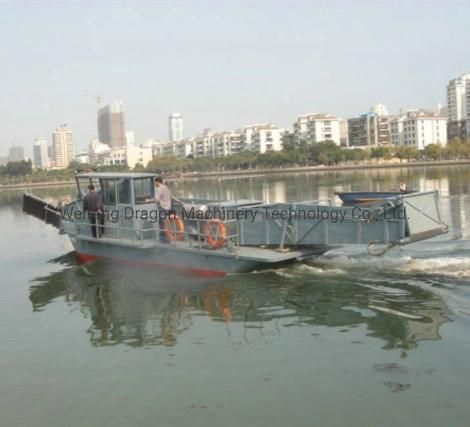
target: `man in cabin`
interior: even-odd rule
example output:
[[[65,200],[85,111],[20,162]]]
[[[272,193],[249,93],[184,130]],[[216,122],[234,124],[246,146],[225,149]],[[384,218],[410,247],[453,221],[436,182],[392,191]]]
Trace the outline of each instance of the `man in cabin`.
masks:
[[[91,231],[94,238],[100,238],[102,233],[103,215],[103,203],[101,195],[95,191],[95,187],[92,184],[88,186],[89,193],[84,197],[83,204],[83,208],[85,213],[86,211],[91,224]]]
[[[162,243],[170,243],[164,231],[164,227],[165,219],[169,216],[172,206],[172,197],[170,189],[163,183],[163,178],[159,176],[155,178],[155,199],[157,206],[159,210],[159,217],[160,239]]]

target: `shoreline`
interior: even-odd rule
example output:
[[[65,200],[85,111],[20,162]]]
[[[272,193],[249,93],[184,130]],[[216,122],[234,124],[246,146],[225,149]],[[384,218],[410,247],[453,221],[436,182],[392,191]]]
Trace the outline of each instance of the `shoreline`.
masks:
[[[220,171],[188,173],[173,176],[169,176],[168,179],[192,179],[212,177],[216,178],[221,177],[233,177],[242,176],[255,177],[263,175],[289,174],[293,173],[343,171],[370,169],[391,169],[419,167],[440,166],[470,165],[470,159],[462,160],[426,161],[421,161],[397,163],[379,163],[349,164],[326,166],[310,166],[282,168],[254,169],[224,171]]]
[[[427,161],[406,162],[402,163],[380,163],[350,164],[327,166],[311,166],[283,168],[253,169],[225,171],[200,172],[186,173],[175,175],[168,175],[167,180],[232,177],[243,176],[256,177],[262,175],[291,174],[293,173],[312,172],[347,171],[369,169],[407,168],[418,167],[441,166],[466,165],[470,165],[470,158],[463,160]],[[0,185],[0,190],[20,189],[50,187],[71,186],[75,184],[75,180],[67,181],[50,181],[27,183],[10,184]]]
[[[10,184],[0,185],[0,190],[20,189],[48,187],[52,187],[71,186],[75,184],[75,180],[71,180],[69,181],[48,181],[40,182],[26,183]]]

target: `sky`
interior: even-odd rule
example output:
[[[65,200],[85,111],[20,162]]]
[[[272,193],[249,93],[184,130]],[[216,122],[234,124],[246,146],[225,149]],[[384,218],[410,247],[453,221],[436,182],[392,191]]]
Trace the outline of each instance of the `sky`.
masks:
[[[51,1],[7,2],[0,0],[0,156],[6,155],[11,144],[23,145],[28,156],[35,138],[45,136],[50,143],[53,130],[63,122],[72,129],[76,146],[83,149],[96,135],[96,100],[91,95],[101,95],[104,104],[117,99],[124,103],[127,130],[134,131],[137,144],[147,138],[167,139],[169,112],[180,112],[184,117],[185,136],[194,136],[203,129],[230,130],[252,123],[270,122],[283,127],[291,127],[297,115],[312,112],[329,112],[341,118],[349,118],[369,110],[372,105],[383,102],[391,112],[409,108],[436,108],[439,102],[445,104],[446,86],[449,80],[470,71],[470,2],[424,1],[244,1],[191,1],[153,2],[133,1],[67,2]]]

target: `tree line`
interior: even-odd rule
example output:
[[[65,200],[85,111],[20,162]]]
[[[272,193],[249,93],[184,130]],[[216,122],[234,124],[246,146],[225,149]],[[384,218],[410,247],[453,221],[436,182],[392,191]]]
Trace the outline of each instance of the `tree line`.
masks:
[[[457,139],[450,141],[446,147],[436,144],[429,144],[423,151],[411,146],[380,146],[369,149],[340,147],[330,140],[311,145],[304,142],[297,144],[286,144],[281,151],[270,151],[262,154],[246,151],[224,157],[216,158],[203,157],[197,158],[190,157],[183,159],[172,156],[163,156],[155,157],[145,168],[139,165],[135,168],[140,171],[175,173],[185,173],[211,171],[220,171],[260,169],[325,165],[329,166],[342,164],[359,165],[367,161],[383,159],[384,161],[395,159],[402,161],[429,160],[453,160],[470,158],[470,144]]]
[[[444,147],[438,144],[431,144],[420,150],[410,146],[380,146],[369,149],[340,147],[331,141],[327,141],[314,144],[303,142],[299,144],[285,144],[281,151],[270,151],[262,154],[246,151],[224,157],[178,158],[174,156],[157,156],[145,167],[138,164],[133,170],[138,172],[143,171],[171,174],[212,171],[223,171],[278,168],[325,165],[329,166],[342,164],[359,165],[367,161],[383,159],[384,161],[395,159],[402,161],[427,160],[450,160],[470,158],[470,142],[457,139],[451,141]],[[84,169],[90,166],[73,161],[67,169],[53,170],[33,169],[30,159],[29,161],[10,162],[0,168],[0,183],[6,183],[25,182],[63,181],[73,179],[74,174],[77,169]],[[99,166],[98,171],[129,171],[128,166]]]

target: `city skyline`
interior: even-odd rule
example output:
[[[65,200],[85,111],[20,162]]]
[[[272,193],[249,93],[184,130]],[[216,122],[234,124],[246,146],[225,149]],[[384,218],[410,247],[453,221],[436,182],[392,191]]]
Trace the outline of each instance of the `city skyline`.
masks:
[[[106,104],[115,99],[124,99],[127,128],[134,130],[138,141],[146,137],[166,138],[167,118],[170,111],[179,111],[185,118],[185,134],[192,137],[208,126],[218,130],[235,128],[254,121],[275,123],[282,127],[291,127],[293,118],[308,112],[329,112],[341,118],[355,117],[377,103],[383,103],[392,111],[418,107],[433,108],[439,103],[446,104],[445,86],[449,80],[470,70],[470,58],[465,56],[470,5],[460,4],[426,6],[423,2],[404,2],[399,4],[349,3],[213,3],[138,4],[122,2],[113,5],[113,21],[104,19],[109,11],[108,5],[3,4],[0,19],[3,36],[0,45],[8,63],[0,72],[5,88],[0,104],[0,112],[4,120],[0,152],[6,153],[10,145],[24,145],[31,157],[31,144],[37,136],[49,135],[58,123],[64,122],[73,127],[77,148],[83,148],[96,136],[96,102],[85,94],[98,92]],[[200,19],[195,23],[191,18],[196,8]],[[136,28],[123,33],[122,28]]]

